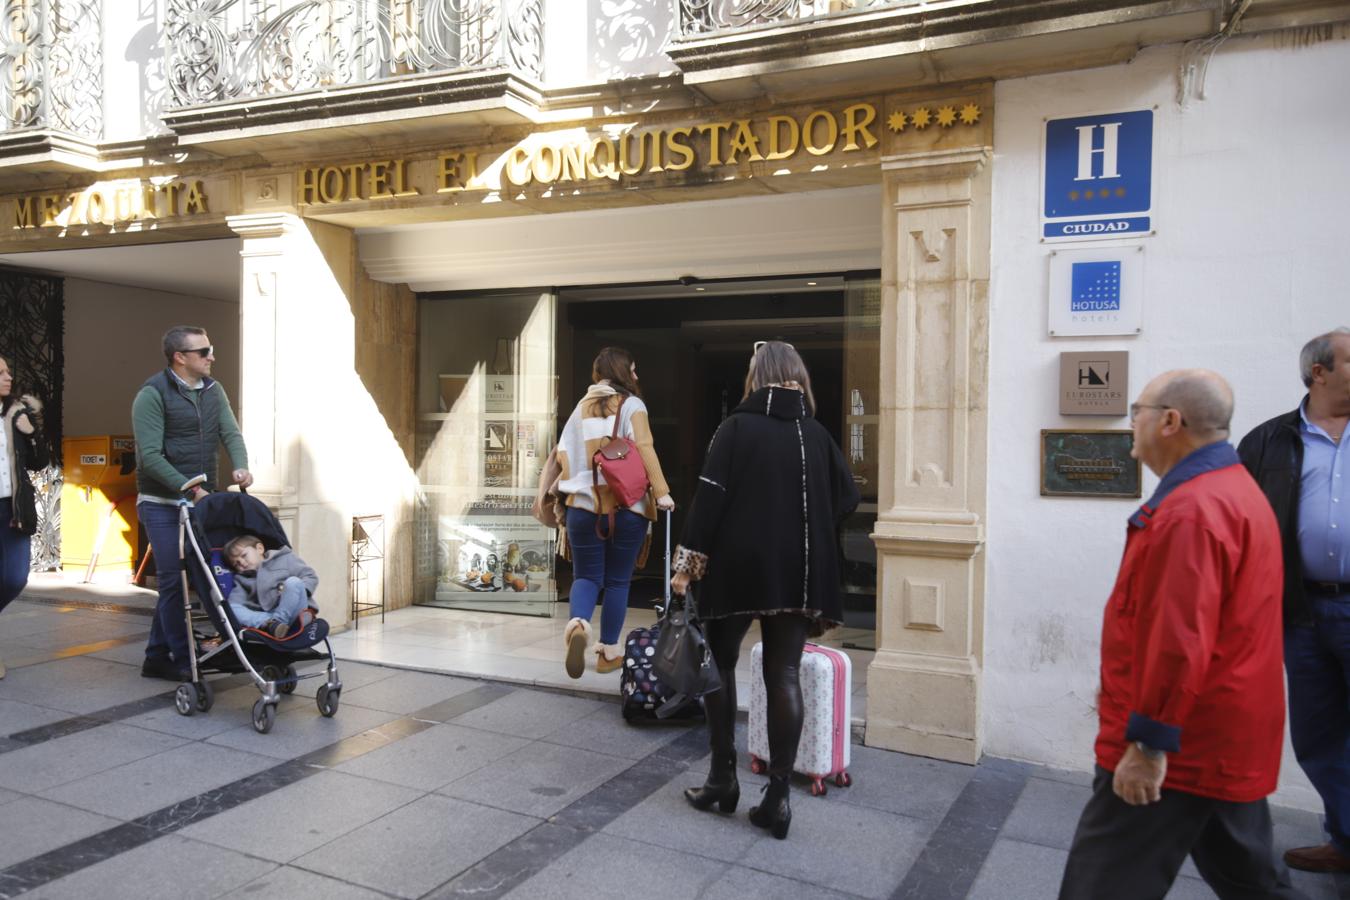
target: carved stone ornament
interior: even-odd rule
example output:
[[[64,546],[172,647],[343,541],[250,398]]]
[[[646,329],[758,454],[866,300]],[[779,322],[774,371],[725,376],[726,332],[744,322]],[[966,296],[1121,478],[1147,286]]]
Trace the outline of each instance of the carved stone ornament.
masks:
[[[405,74],[505,66],[537,78],[542,77],[542,0],[168,0],[166,26],[170,106],[179,107],[363,83]]]

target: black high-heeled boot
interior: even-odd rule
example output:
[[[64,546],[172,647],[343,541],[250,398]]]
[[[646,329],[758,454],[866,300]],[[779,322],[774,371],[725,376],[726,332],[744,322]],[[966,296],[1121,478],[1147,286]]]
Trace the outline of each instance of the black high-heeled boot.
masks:
[[[739,801],[740,792],[735,767],[735,753],[728,756],[714,757],[705,783],[702,787],[685,789],[684,794],[690,804],[700,810],[709,810],[715,803],[722,813],[733,813]]]
[[[791,812],[789,798],[789,775],[771,775],[765,787],[765,795],[760,804],[750,810],[749,817],[752,824],[768,830],[779,840],[785,839],[789,830],[791,819]]]

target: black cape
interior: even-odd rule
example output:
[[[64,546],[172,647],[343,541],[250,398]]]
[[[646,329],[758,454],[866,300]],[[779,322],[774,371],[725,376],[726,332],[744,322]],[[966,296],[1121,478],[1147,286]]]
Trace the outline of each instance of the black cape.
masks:
[[[859,503],[859,493],[842,453],[823,426],[807,413],[802,392],[781,387],[760,389],[742,401],[714,434],[681,539],[683,547],[708,556],[706,573],[695,590],[699,612],[704,618],[797,611],[835,625],[842,622],[837,534],[840,523]]]

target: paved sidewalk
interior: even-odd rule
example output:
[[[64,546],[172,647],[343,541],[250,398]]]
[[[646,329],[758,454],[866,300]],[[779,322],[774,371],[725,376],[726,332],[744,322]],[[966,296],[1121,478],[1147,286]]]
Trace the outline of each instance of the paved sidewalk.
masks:
[[[259,736],[248,722],[257,691],[239,678],[221,679],[211,713],[182,718],[172,708],[170,684],[139,677],[146,614],[19,601],[0,615],[0,654],[12,668],[0,685],[0,898],[241,898],[514,897],[543,898],[843,897],[1013,900],[1054,897],[1072,829],[1087,794],[1087,777],[994,759],[972,768],[854,745],[851,787],[815,799],[801,786],[794,794],[794,820],[788,841],[778,842],[746,823],[744,811],[757,800],[763,779],[741,766],[742,804],[735,817],[693,811],[679,794],[706,771],[706,735],[701,727],[634,728],[623,723],[614,702],[531,687],[340,661],[344,689],[336,718],[321,718],[311,697],[320,680],[306,681],[284,702],[272,733]],[[1320,839],[1315,815],[1277,808],[1277,845],[1284,847]],[[1294,873],[1311,898],[1350,897],[1345,880]],[[1189,863],[1171,898],[1213,897]]]

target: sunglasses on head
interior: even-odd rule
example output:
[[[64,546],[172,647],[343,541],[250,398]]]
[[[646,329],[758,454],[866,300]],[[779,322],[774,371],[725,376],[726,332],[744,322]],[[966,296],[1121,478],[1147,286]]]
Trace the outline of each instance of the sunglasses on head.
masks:
[[[212,345],[208,345],[204,347],[184,349],[177,351],[186,355],[187,354],[196,353],[204,359],[212,355],[214,349]]]
[[[756,353],[770,341],[760,340],[754,342],[752,352]],[[796,350],[795,348],[791,343],[785,342],[781,342],[790,349]]]

